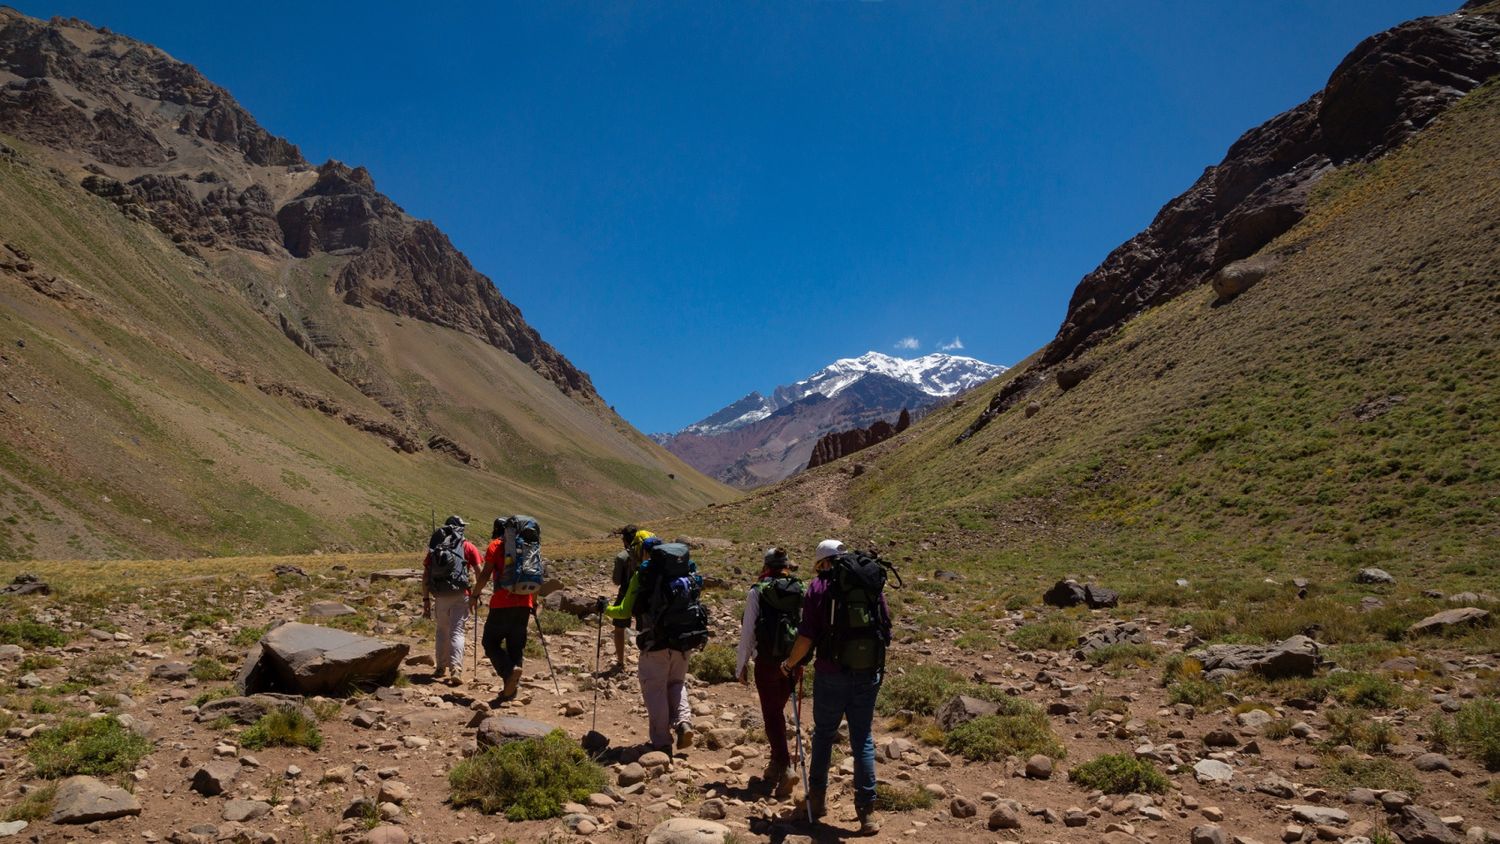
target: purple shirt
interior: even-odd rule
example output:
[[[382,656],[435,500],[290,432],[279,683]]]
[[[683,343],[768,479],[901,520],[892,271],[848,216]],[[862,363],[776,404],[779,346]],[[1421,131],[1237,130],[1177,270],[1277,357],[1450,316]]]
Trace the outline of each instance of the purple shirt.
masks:
[[[804,596],[803,613],[797,634],[809,638],[815,645],[820,645],[824,635],[831,625],[832,599],[829,593],[831,578],[821,573],[809,583]],[[842,669],[832,658],[825,656],[820,646],[814,663],[816,673],[825,674],[839,673]],[[879,600],[881,616],[887,621],[890,617],[883,591]]]

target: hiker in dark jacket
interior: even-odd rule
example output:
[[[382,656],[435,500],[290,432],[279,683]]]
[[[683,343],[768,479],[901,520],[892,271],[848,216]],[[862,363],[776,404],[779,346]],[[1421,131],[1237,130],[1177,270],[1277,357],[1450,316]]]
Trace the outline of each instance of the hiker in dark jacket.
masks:
[[[622,602],[631,579],[643,560],[645,540],[655,538],[653,533],[640,529],[636,524],[629,524],[619,530],[624,549],[616,555],[612,572],[612,583],[617,586],[616,605]],[[611,673],[618,674],[626,669],[626,632],[632,623],[628,617],[612,619],[612,632],[615,660]]]
[[[672,754],[674,731],[677,750],[691,747],[694,741],[691,710],[685,691],[688,654],[682,650],[658,643],[640,651],[637,670],[643,701],[648,712],[649,744],[654,749]],[[614,619],[636,619],[639,636],[649,637],[652,631],[645,605],[650,598],[643,584],[642,569],[638,567],[628,582],[622,598],[614,604],[600,608],[606,617]]]
[[[832,749],[841,720],[847,719],[854,767],[854,800],[862,834],[870,835],[879,832],[880,825],[874,816],[876,773],[872,725],[876,700],[883,680],[883,667],[868,671],[848,671],[832,656],[840,633],[833,617],[835,585],[832,574],[834,559],[847,550],[841,540],[827,539],[818,544],[814,557],[819,576],[809,584],[804,598],[802,619],[791,654],[782,664],[782,671],[790,677],[817,646],[817,656],[814,666],[813,718],[814,722],[808,771],[807,802],[814,818],[825,814],[827,781]],[[883,592],[877,604],[884,637],[889,641],[889,612]]]
[[[771,600],[761,601],[765,591],[783,586],[795,590],[795,616],[789,619],[792,625],[799,623],[802,585],[792,574],[797,568],[782,548],[771,548],[765,554],[758,582],[749,589],[746,600],[738,649],[736,675],[740,682],[748,685],[750,677],[749,662],[753,655],[755,684],[770,752],[769,764],[762,775],[762,783],[780,797],[789,795],[796,781],[789,773],[791,757],[787,741],[787,731],[784,709],[793,692],[794,678],[781,672],[780,659],[786,653],[773,653],[777,644],[769,639],[778,632],[770,625],[780,621],[777,608],[768,605]]]
[[[433,678],[438,681],[446,676],[448,685],[460,685],[462,681],[462,667],[466,644],[465,632],[469,617],[470,605],[469,594],[479,594],[476,588],[434,591],[432,585],[433,552],[429,550],[423,562],[423,617],[433,620],[436,628],[435,667]],[[482,566],[479,549],[471,542],[463,538],[462,553],[464,564],[469,568],[467,582],[473,583],[475,574]],[[458,515],[451,515],[445,520],[444,527],[456,528],[460,536],[466,524]]]

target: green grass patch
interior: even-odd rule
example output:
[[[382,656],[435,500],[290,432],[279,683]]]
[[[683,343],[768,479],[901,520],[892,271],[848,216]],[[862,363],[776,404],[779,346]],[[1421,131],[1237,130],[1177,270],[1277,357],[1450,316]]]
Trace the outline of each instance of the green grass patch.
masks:
[[[35,647],[60,646],[67,643],[68,637],[56,628],[28,619],[11,622],[0,623],[0,644],[28,645]]]
[[[1377,789],[1399,790],[1414,796],[1421,794],[1421,785],[1410,769],[1403,764],[1388,758],[1363,759],[1350,755],[1329,756],[1323,759],[1324,771],[1317,783],[1328,788],[1343,790],[1358,787]]]
[[[542,630],[548,635],[560,635],[567,632],[583,628],[583,621],[576,616],[569,613],[543,608],[539,613]]]
[[[1106,666],[1118,668],[1133,667],[1144,668],[1151,667],[1157,659],[1158,651],[1154,646],[1147,644],[1119,643],[1105,646],[1088,654],[1085,660],[1095,666]]]
[[[486,814],[503,813],[508,820],[517,821],[544,819],[559,816],[564,802],[581,800],[605,787],[605,772],[571,739],[559,729],[542,738],[511,742],[496,748],[489,748],[456,765],[449,774],[451,802],[455,807],[473,806]]]
[[[324,742],[315,720],[306,716],[299,707],[287,706],[265,714],[253,725],[239,735],[239,744],[250,749],[262,749],[268,747],[305,747],[312,750],[319,750]]]
[[[2,819],[7,822],[22,821],[36,823],[46,819],[51,813],[55,797],[56,785],[50,783],[42,787],[32,789],[17,803],[6,810]]]
[[[1225,699],[1222,691],[1216,683],[1202,679],[1189,679],[1171,684],[1167,689],[1169,702],[1173,704],[1188,704],[1205,711],[1211,711],[1223,705]]]
[[[27,749],[37,775],[47,779],[57,779],[73,775],[108,776],[132,770],[153,748],[149,741],[121,725],[113,716],[93,719],[69,719],[56,727],[43,731],[33,738]]]
[[[1062,758],[1065,754],[1065,748],[1053,732],[1045,715],[1033,706],[1027,705],[1015,714],[981,716],[958,726],[947,733],[944,743],[945,750],[975,761],[996,761],[1012,754],[1025,758],[1039,753],[1054,758]]]
[[[1500,700],[1485,699],[1466,702],[1455,715],[1453,720],[1456,732],[1457,746],[1467,756],[1476,760],[1491,772],[1500,771]]]
[[[1162,794],[1170,788],[1170,781],[1150,762],[1124,753],[1102,755],[1070,770],[1068,779],[1085,788],[1112,794],[1149,793]]]
[[[688,670],[698,679],[709,684],[727,683],[736,679],[735,671],[737,660],[737,652],[727,645],[710,645],[694,653],[689,659]]]
[[[933,715],[940,706],[952,696],[954,688],[962,684],[962,678],[955,672],[941,665],[918,664],[906,666],[899,672],[888,672],[882,684],[876,704],[877,711],[883,715],[892,715],[901,711],[908,711],[922,715]]]
[[[32,654],[25,657],[21,662],[19,666],[19,671],[24,672],[49,669],[57,666],[62,663],[59,658],[50,655],[40,654]]]
[[[234,696],[237,690],[229,686],[224,686],[205,691],[199,694],[194,698],[191,704],[200,708],[207,703],[216,700]]]
[[[1065,619],[1054,619],[1025,625],[1012,632],[1009,636],[1010,641],[1023,650],[1065,650],[1076,645],[1080,634],[1078,626],[1075,622]]]
[[[220,681],[227,680],[233,673],[231,669],[213,657],[199,657],[193,664],[190,669],[191,676],[201,681]]]
[[[878,811],[891,812],[903,812],[929,809],[933,803],[933,796],[923,788],[916,786],[900,786],[892,784],[877,783],[874,808]]]
[[[232,637],[231,642],[233,645],[241,647],[248,647],[257,643],[264,635],[268,629],[267,625],[243,628]]]

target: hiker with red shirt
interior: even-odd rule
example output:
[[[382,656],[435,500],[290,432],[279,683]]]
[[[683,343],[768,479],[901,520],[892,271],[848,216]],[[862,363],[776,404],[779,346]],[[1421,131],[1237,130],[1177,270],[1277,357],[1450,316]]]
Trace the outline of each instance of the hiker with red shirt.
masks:
[[[499,585],[511,561],[506,557],[504,536],[506,519],[495,518],[491,541],[485,553],[483,567],[479,574],[470,606],[475,611],[483,586],[493,577],[496,584],[489,601],[489,610],[482,637],[482,646],[497,675],[505,682],[496,702],[503,704],[517,697],[530,618],[535,608],[535,594],[518,595]]]
[[[442,556],[445,552],[440,549],[435,552],[431,542],[423,563],[423,617],[434,620],[436,635],[434,680],[444,679],[448,685],[462,685],[462,664],[466,646],[465,631],[471,606],[469,593],[479,594],[469,586],[483,563],[477,546],[462,536],[466,523],[458,515],[451,515],[445,520],[443,528],[434,534],[435,539],[440,532],[461,542],[462,563],[453,558],[451,567],[439,566],[438,574],[434,574],[435,553]]]

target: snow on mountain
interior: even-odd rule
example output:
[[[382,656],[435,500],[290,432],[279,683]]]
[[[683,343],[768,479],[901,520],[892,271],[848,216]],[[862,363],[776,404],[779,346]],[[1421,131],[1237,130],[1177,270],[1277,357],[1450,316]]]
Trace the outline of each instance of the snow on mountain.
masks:
[[[937,398],[947,398],[972,388],[1006,371],[1007,367],[967,357],[935,353],[912,359],[904,359],[872,351],[855,358],[843,358],[803,380],[777,387],[769,397],[754,392],[692,425],[680,432],[709,436],[736,430],[764,419],[779,410],[814,394],[832,399],[870,374],[882,375],[917,387],[922,393]]]

